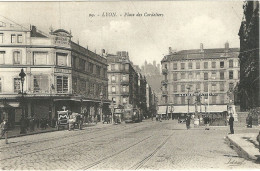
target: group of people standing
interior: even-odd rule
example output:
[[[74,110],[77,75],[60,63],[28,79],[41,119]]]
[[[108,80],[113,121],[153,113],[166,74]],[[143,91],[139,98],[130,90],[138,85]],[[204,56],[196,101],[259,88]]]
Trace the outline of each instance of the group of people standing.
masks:
[[[233,124],[234,122],[234,118],[232,114],[231,114],[229,118],[230,134],[234,134],[234,124]],[[206,115],[203,119],[205,127],[205,130],[209,130],[210,128],[209,129],[210,120],[209,116]],[[189,129],[190,129],[191,116],[189,115],[188,114],[185,120],[186,122],[186,128]]]

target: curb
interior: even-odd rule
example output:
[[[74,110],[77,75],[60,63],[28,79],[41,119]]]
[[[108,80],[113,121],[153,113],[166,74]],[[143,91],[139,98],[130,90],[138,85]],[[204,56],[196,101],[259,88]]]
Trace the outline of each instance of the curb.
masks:
[[[250,154],[246,151],[238,144],[234,141],[228,136],[226,136],[226,140],[230,143],[228,144],[235,146],[235,149],[233,150],[237,151],[240,156],[247,159],[255,161],[258,159],[256,156]]]
[[[33,132],[25,134],[20,134],[16,135],[8,136],[8,140],[10,138],[14,138],[26,136],[40,134],[53,132],[58,131],[60,130],[54,129],[53,130],[49,130],[40,132]],[[92,124],[94,125],[90,125],[84,126],[84,128],[96,126],[100,125],[98,124]]]
[[[37,132],[25,134],[21,134],[17,135],[8,136],[8,138],[13,138],[25,136],[38,134],[47,133],[56,131],[58,130],[48,130],[50,131]]]

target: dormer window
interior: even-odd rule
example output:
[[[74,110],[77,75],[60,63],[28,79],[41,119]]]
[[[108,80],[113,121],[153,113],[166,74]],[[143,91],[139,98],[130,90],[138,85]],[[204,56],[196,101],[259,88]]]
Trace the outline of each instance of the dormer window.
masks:
[[[22,43],[22,35],[20,33],[17,37],[17,41],[18,43]]]
[[[16,43],[16,35],[15,34],[11,34],[11,43]]]
[[[0,21],[0,27],[6,27],[6,23]]]

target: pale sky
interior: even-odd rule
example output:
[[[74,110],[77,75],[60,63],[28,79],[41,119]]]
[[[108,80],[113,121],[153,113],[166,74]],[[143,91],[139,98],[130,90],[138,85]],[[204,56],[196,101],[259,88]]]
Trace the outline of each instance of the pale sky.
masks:
[[[101,49],[105,49],[109,53],[116,53],[116,51],[128,51],[131,59],[134,64],[142,65],[146,59],[149,62],[156,60],[158,64],[168,52],[168,46],[175,50],[196,49],[200,48],[200,43],[204,43],[204,48],[223,48],[226,41],[228,41],[231,48],[235,47],[239,47],[239,40],[238,33],[243,15],[243,1],[127,1],[121,2],[86,2],[81,1],[77,2],[0,2],[0,15],[4,16],[20,24],[32,24],[42,31],[49,32],[50,25],[55,30],[61,28],[72,31],[73,41],[79,40],[81,46],[87,47],[91,50],[101,54]],[[144,16],[124,17],[125,13],[137,14],[139,12],[140,14],[149,13],[154,13],[163,14],[163,17],[146,17]],[[112,12],[116,13],[117,17],[102,17],[102,12]],[[89,14],[95,14],[95,17],[89,17]]]

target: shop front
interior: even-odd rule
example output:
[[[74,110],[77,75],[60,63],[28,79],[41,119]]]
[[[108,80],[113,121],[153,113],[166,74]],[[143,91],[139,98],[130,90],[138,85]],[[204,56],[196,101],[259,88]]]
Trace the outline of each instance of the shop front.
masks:
[[[199,119],[200,125],[203,125],[203,118],[207,115],[210,119],[210,125],[215,126],[223,126],[227,125],[228,114],[227,113],[227,105],[202,105],[197,108],[197,111],[195,111],[195,107],[193,106],[181,105],[177,105],[179,106],[174,106],[173,114],[173,118],[180,119],[184,119],[188,115],[192,116],[193,119],[194,117]]]

